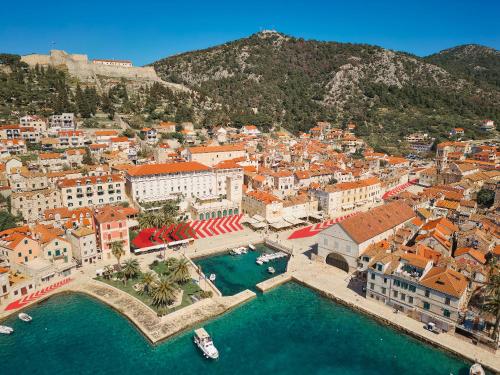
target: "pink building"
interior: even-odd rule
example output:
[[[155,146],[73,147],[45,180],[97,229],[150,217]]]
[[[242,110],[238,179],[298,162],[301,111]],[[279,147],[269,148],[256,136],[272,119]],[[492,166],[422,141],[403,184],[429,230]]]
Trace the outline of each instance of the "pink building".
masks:
[[[122,242],[125,255],[129,255],[130,249],[128,229],[126,216],[119,207],[107,206],[102,209],[97,211],[95,215],[95,220],[97,233],[96,234],[98,246],[100,247],[102,254],[102,259],[112,259],[111,246],[110,248],[111,243],[118,241]]]

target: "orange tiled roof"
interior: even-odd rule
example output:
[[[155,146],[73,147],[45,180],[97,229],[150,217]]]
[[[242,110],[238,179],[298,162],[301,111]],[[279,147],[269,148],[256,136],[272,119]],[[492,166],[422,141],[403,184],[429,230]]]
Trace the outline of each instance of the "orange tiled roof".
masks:
[[[131,168],[127,171],[130,176],[142,176],[162,174],[169,174],[187,172],[196,172],[207,171],[211,169],[209,167],[197,162],[181,162],[179,163],[150,164],[141,165]]]
[[[366,212],[359,213],[346,219],[338,224],[355,242],[359,244],[384,232],[415,217],[414,211],[406,204],[400,201],[396,201],[376,207]]]
[[[200,146],[187,148],[191,154],[211,153],[214,152],[226,152],[239,151],[243,151],[245,150],[242,144],[236,144],[234,145],[210,146]]]
[[[467,280],[465,276],[458,272],[451,269],[447,269],[442,267],[433,267],[424,275],[420,281],[421,285],[458,298],[463,294],[467,287]]]
[[[88,181],[91,184],[105,183],[112,182],[123,182],[123,176],[115,174],[117,175],[92,176],[88,176],[79,178],[67,179],[63,179],[59,181],[59,187],[65,188],[66,187],[75,187],[79,183],[84,187]],[[108,180],[111,179],[111,181]]]
[[[246,195],[253,198],[254,199],[262,202],[268,204],[275,202],[279,202],[281,201],[277,197],[270,193],[264,191],[260,191],[254,190],[256,191],[247,192]]]

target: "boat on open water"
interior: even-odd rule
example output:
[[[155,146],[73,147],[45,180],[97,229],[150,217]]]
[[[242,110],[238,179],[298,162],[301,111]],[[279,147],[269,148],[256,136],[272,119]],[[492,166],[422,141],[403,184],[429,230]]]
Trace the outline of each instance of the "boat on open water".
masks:
[[[219,359],[219,353],[217,349],[214,345],[212,339],[208,333],[204,328],[199,328],[194,331],[194,342],[202,352],[205,357],[211,359]]]
[[[14,329],[10,327],[2,325],[0,325],[0,332],[1,334],[5,334],[9,335],[14,332]]]
[[[25,322],[30,322],[32,321],[32,317],[29,315],[25,313],[19,313],[18,316],[19,319]]]

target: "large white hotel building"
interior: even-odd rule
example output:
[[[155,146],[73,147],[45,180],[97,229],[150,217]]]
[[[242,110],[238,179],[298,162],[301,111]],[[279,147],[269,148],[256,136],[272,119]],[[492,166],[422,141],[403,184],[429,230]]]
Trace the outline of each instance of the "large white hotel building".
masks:
[[[129,169],[126,175],[126,193],[136,202],[150,202],[180,199],[182,203],[181,207],[189,211],[193,219],[206,219],[238,214],[240,210],[243,182],[243,169],[235,164],[223,164],[212,168],[197,162],[180,162],[174,163],[140,165]]]

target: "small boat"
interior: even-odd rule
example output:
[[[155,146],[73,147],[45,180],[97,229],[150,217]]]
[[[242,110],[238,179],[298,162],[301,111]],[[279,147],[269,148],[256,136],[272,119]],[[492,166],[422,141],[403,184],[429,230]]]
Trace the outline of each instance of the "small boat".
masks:
[[[470,368],[469,374],[472,375],[485,375],[485,372],[481,365],[478,363],[474,363]]]
[[[199,328],[194,331],[194,342],[202,352],[206,358],[215,359],[219,359],[219,353],[217,349],[214,345],[212,339],[208,333],[204,328]]]
[[[253,244],[249,244],[248,246],[253,252],[254,250],[255,252],[256,248]]]
[[[234,248],[236,249],[232,249],[230,252],[231,255],[241,255],[241,251],[240,248]]]
[[[18,318],[23,321],[26,322],[30,322],[32,321],[32,317],[25,313],[20,313],[19,315],[18,313]]]
[[[14,329],[10,327],[6,326],[0,325],[0,332],[1,334],[5,334],[10,335],[13,331],[14,333]]]
[[[268,267],[268,273],[273,274],[276,272],[274,268],[272,267]]]
[[[210,273],[209,280],[213,282],[214,281],[216,280],[216,276],[213,272],[211,275]]]
[[[259,259],[257,259],[256,262],[258,265],[262,265],[263,263],[263,261]]]

